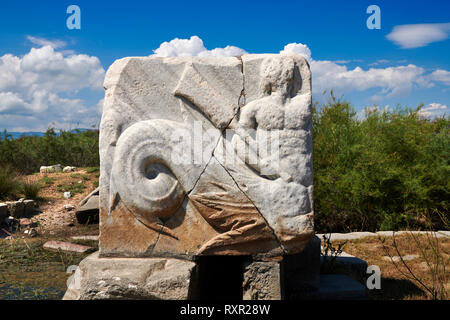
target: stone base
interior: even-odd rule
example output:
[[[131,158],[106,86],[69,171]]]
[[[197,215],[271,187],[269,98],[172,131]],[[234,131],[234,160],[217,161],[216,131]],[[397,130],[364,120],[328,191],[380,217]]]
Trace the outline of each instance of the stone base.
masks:
[[[85,300],[108,299],[148,299],[183,300],[195,298],[195,273],[196,266],[194,262],[176,259],[152,258],[99,258],[97,251],[82,261],[71,278],[68,289],[62,300]]]
[[[344,252],[342,252],[340,256],[336,257],[332,265],[327,267],[332,269],[332,274],[343,274],[348,276],[357,281],[361,282],[365,282],[367,278],[367,274],[366,272],[368,267],[367,262],[363,260]],[[323,267],[326,262],[325,261],[326,257],[322,256],[320,258],[321,265],[321,269],[325,269]]]
[[[245,266],[243,280],[243,300],[281,300],[282,296],[280,262],[254,262]]]
[[[299,293],[308,292],[312,292],[318,290],[320,285],[320,260],[321,240],[315,236],[301,253],[284,256],[280,262],[267,261],[259,261],[248,264],[244,269],[243,288],[243,296],[244,300],[274,300],[289,299]]]
[[[294,295],[298,292],[306,292],[318,290],[320,284],[321,244],[321,240],[316,236],[314,236],[307,246],[301,253],[285,256],[282,263],[283,285],[285,289],[286,298],[289,299],[290,296]]]
[[[63,299],[68,300],[117,299],[163,299],[167,300],[220,299],[266,300],[325,299],[364,299],[366,295],[365,286],[345,275],[320,275],[320,238],[314,237],[302,253],[286,256],[278,261],[256,261],[249,257],[206,256],[200,257],[195,262],[171,258],[100,258],[97,251],[83,260],[72,277],[66,293]],[[358,260],[356,266],[345,264],[347,273],[360,275],[367,263]]]
[[[318,290],[311,292],[305,292],[299,295],[294,299],[305,300],[362,300],[366,299],[366,290],[364,286],[360,283],[356,281],[345,275],[337,274],[324,274],[320,276],[320,285]]]

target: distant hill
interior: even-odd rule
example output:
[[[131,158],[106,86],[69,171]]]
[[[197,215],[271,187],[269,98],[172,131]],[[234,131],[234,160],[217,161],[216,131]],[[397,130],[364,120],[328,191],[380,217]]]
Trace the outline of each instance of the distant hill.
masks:
[[[9,136],[10,134],[14,140],[15,139],[22,137],[20,136],[44,136],[45,133],[43,132],[7,132]]]
[[[9,132],[9,131],[6,133],[12,137],[12,139],[17,139],[23,136],[35,136],[40,137],[45,135],[45,132],[35,132],[31,131],[27,132]],[[81,131],[82,132],[90,130],[92,130],[93,129],[80,128],[78,129],[74,129],[69,131],[74,132],[77,130]],[[3,137],[3,132],[0,132],[0,135],[2,139]],[[59,130],[55,133],[59,134]]]

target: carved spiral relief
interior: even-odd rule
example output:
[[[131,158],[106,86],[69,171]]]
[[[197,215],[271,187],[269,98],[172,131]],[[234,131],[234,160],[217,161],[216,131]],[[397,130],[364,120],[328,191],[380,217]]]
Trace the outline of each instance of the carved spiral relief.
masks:
[[[150,224],[160,219],[166,219],[174,214],[185,198],[185,191],[181,182],[186,169],[181,166],[171,166],[171,150],[170,141],[173,131],[180,128],[180,124],[170,121],[150,120],[136,123],[124,131],[119,138],[116,149],[112,171],[113,182],[115,191],[123,202],[143,224]]]
[[[129,252],[149,255],[164,253],[187,255],[192,254],[203,255],[222,254],[226,255],[263,253],[272,255],[301,252],[313,234],[313,203],[311,74],[306,60],[296,55],[246,55],[240,58],[214,59],[195,58],[130,60],[126,67],[136,77],[146,75],[141,82],[143,91],[127,93],[127,108],[121,106],[120,110],[130,110],[136,114],[113,114],[124,121],[125,125],[115,126],[116,132],[108,146],[110,162],[102,161],[110,167],[105,203],[109,202],[108,217],[104,219],[103,230],[114,230],[116,236],[126,222],[132,232],[123,240],[109,239],[101,245],[109,245],[107,252]],[[108,99],[111,106],[117,106],[117,100]],[[115,92],[118,102],[124,97]],[[109,128],[104,116],[104,128]],[[145,246],[139,243],[146,239]]]

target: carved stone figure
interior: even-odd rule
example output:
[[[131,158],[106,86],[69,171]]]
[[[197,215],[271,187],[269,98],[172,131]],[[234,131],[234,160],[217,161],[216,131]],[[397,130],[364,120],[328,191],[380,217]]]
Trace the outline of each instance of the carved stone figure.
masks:
[[[303,250],[313,236],[313,174],[312,165],[311,74],[306,60],[302,56],[262,54],[222,58],[177,57],[163,58],[159,57],[127,58],[116,61],[108,71],[104,84],[106,90],[100,132],[101,175],[100,180],[100,257],[173,257],[189,259],[197,255],[249,255],[267,257],[297,253]]]

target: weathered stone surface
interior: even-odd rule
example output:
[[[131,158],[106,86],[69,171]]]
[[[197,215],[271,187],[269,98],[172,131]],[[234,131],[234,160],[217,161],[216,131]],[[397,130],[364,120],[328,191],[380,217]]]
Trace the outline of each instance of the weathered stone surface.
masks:
[[[450,231],[446,231],[442,230],[443,231],[438,231],[439,237],[450,237]]]
[[[9,215],[8,205],[5,203],[0,203],[0,223],[6,219]]]
[[[213,157],[198,182],[196,186],[188,196],[193,205],[202,216],[214,229],[220,231],[217,235],[204,243],[197,253],[200,254],[221,254],[228,255],[243,254],[248,255],[257,254],[263,252],[274,255],[281,255],[283,252],[273,232],[268,226],[258,210],[245,194],[239,189],[228,172],[221,166],[217,160]],[[256,247],[254,243],[259,243]]]
[[[243,300],[282,300],[280,271],[280,262],[252,262],[245,267],[243,281]]]
[[[75,171],[76,167],[71,166],[68,166],[64,167],[62,171],[65,173],[71,172]]]
[[[48,241],[42,246],[46,249],[53,250],[59,250],[78,253],[84,253],[93,250],[93,248],[88,246],[80,245],[67,242],[57,241]]]
[[[15,218],[19,218],[23,216],[25,212],[25,208],[24,201],[18,200],[20,201],[12,201],[6,202],[9,211],[9,215]]]
[[[325,235],[330,238],[331,241],[340,240],[355,240],[362,239],[368,237],[390,237],[394,235],[396,236],[412,234],[417,235],[422,235],[429,234],[435,237],[442,238],[440,237],[450,236],[450,231],[436,231],[438,232],[430,231],[379,231],[375,233],[371,232],[362,232],[340,233],[330,233]],[[317,234],[318,237],[322,239],[324,234]]]
[[[401,260],[406,261],[414,260],[415,259],[419,258],[419,255],[407,255],[403,256],[393,256],[391,257],[387,256],[383,256],[383,260],[391,262],[392,261],[396,262],[400,262]]]
[[[67,211],[71,211],[75,209],[75,206],[70,204],[65,204],[63,207],[63,209]]]
[[[339,256],[335,257],[331,267],[333,268],[333,272],[347,275],[354,279],[358,281],[364,281],[367,277],[367,273],[366,273],[368,265],[366,261],[349,254],[343,251]],[[325,264],[325,259],[332,259],[330,254],[327,256],[321,255],[320,260],[321,265]]]
[[[360,283],[356,281],[345,275],[337,274],[328,274],[320,276],[320,285],[318,290],[311,292],[306,292],[302,295],[297,297],[298,299],[325,300],[362,300],[366,299],[366,288]]]
[[[98,186],[96,189],[95,189],[82,200],[79,202],[78,206],[81,207],[88,202],[91,197],[94,196],[99,196],[99,190],[100,190]]]
[[[241,109],[239,120],[233,121],[229,127],[236,133],[230,138],[222,139],[213,153],[237,183],[242,191],[247,195],[259,210],[275,233],[287,253],[300,252],[307,244],[313,235],[312,198],[312,168],[311,103],[310,70],[305,60],[295,55],[280,56],[274,55],[244,55],[243,60],[244,75],[248,70],[251,77],[245,76],[245,89],[249,88],[250,93],[246,98],[246,103]],[[272,143],[279,144],[279,151],[267,150]],[[257,161],[246,160],[257,153]],[[241,150],[248,150],[250,152],[242,154]],[[262,148],[255,149],[255,144]],[[267,141],[268,146],[263,145]]]
[[[303,251],[297,254],[284,256],[282,263],[282,269],[285,292],[287,298],[294,296],[299,292],[305,292],[317,290],[320,283],[320,262],[321,240],[316,236],[311,239],[310,242]]]
[[[98,241],[99,237],[100,236],[94,235],[87,235],[85,236],[72,236],[71,239],[76,240],[85,240]]]
[[[78,207],[78,208],[76,212],[76,216],[78,223],[82,224],[91,223],[97,223],[99,219],[99,196],[97,195],[92,195],[82,206]]]
[[[46,166],[41,166],[40,169],[40,173],[50,173],[61,172],[62,170],[62,168],[60,164],[56,164],[58,165]]]
[[[23,201],[24,207],[24,213],[25,215],[29,215],[33,213],[35,210],[36,206],[36,202],[33,200],[25,200]]]
[[[20,226],[24,228],[34,227],[38,226],[36,225],[38,224],[30,219],[25,218],[21,218],[19,221]]]
[[[330,240],[330,241],[343,240],[354,240],[361,239],[367,237],[376,237],[378,233],[366,232],[354,232],[350,233],[335,233],[321,234],[317,234],[317,236],[321,239],[323,239],[324,234],[328,239],[329,236]]]
[[[263,255],[272,256],[295,253],[303,250],[313,236],[311,102],[311,76],[306,59],[296,55],[245,55],[241,57],[213,58],[185,57],[162,58],[158,57],[127,58],[116,61],[107,72],[104,84],[106,89],[100,133],[101,176],[100,181],[100,255],[137,257],[152,256],[192,256],[205,254],[226,255]]]
[[[82,261],[72,277],[67,291],[63,299],[70,300],[125,299],[150,299],[183,300],[195,298],[195,263],[183,260],[158,258],[99,258],[97,251]]]

